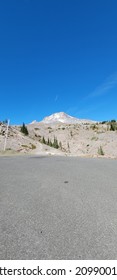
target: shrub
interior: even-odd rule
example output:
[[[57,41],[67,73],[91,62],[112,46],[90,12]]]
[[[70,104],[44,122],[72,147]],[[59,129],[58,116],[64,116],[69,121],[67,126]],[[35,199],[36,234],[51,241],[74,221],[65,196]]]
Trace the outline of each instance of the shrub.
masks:
[[[98,154],[100,155],[104,155],[104,152],[101,145],[98,149]]]
[[[111,120],[112,124],[113,122],[116,123],[116,120],[115,119]]]
[[[36,149],[36,146],[35,145],[31,143],[31,149]]]
[[[40,129],[36,127],[36,128],[33,129],[36,130],[36,131]]]
[[[110,125],[110,131],[114,131],[117,130],[117,123],[115,122],[111,122]]]
[[[71,138],[73,135],[73,134],[71,130],[70,132]]]
[[[98,137],[94,136],[90,139],[93,140],[97,141],[98,139]]]
[[[101,124],[104,124],[108,122],[109,121],[102,121]]]
[[[8,120],[6,118],[4,121],[3,119],[3,124],[8,124]]]
[[[24,148],[29,148],[28,145],[22,144],[21,146]]]
[[[89,127],[93,130],[98,129],[97,125],[95,124],[94,124]]]

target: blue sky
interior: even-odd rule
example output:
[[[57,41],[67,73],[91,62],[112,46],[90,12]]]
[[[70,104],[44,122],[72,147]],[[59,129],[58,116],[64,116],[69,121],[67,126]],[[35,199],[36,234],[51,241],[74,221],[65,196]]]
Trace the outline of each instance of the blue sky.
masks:
[[[56,112],[63,111],[75,117],[97,120],[102,120],[117,119],[117,1],[115,0],[27,0],[5,0],[0,2],[0,105],[0,121],[9,118],[13,124],[15,123],[30,122],[35,119],[39,121],[46,116]]]

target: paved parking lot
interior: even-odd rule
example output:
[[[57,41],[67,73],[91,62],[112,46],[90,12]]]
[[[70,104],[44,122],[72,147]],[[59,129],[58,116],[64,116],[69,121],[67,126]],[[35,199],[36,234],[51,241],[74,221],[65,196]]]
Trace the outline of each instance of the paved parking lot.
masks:
[[[1,157],[0,160],[0,259],[92,259],[117,259],[117,161],[108,159],[91,159],[63,157],[16,156],[12,157]]]

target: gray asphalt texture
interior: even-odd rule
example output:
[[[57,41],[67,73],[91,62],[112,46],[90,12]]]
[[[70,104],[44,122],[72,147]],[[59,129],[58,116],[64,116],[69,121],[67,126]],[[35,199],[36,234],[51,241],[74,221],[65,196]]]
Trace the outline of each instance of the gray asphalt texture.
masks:
[[[0,160],[0,260],[21,259],[23,260],[28,259],[43,259],[47,260],[56,259],[72,259],[117,259],[117,161],[108,159],[91,159],[63,157],[48,157],[30,156],[18,157],[1,157]]]

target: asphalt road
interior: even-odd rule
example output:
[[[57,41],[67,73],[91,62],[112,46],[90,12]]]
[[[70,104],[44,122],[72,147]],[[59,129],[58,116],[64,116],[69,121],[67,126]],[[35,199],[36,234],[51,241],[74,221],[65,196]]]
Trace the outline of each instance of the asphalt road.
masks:
[[[68,259],[117,259],[117,161],[106,159],[88,159],[78,158],[56,157],[38,157],[30,156],[18,157],[1,157],[0,160],[0,259]]]

